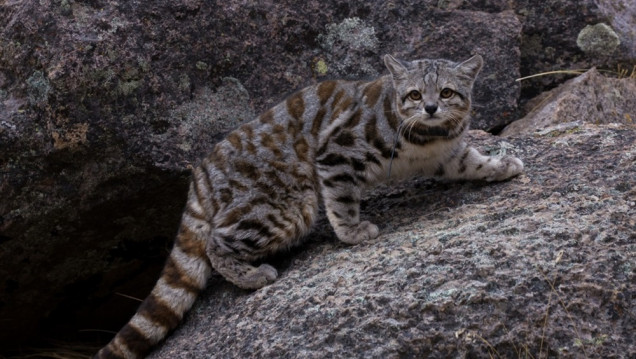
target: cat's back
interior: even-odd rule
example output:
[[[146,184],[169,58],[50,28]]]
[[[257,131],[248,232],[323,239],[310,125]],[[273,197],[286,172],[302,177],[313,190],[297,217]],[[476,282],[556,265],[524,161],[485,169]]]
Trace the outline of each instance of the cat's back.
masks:
[[[261,115],[256,121],[263,123],[276,123],[288,126],[291,133],[296,134],[295,130],[299,131],[301,135],[308,136],[310,141],[316,139],[321,131],[337,118],[342,112],[355,106],[359,95],[361,85],[366,83],[361,81],[333,80],[328,80],[304,88],[291,94],[283,101]]]
[[[210,155],[220,157],[228,155],[235,155],[256,156],[281,160],[287,159],[291,153],[287,151],[305,143],[311,149],[315,148],[321,131],[338,118],[343,112],[356,106],[362,88],[371,82],[336,80],[329,80],[306,87],[291,94],[286,99],[270,108],[251,121],[244,124],[228,134],[225,139],[218,143]],[[305,156],[301,153],[294,153],[302,161]]]

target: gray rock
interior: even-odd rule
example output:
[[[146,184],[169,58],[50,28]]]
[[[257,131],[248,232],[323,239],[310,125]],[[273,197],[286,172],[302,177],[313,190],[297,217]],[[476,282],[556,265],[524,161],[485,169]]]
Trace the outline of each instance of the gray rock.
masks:
[[[500,184],[446,183],[417,180],[373,192],[366,201],[362,214],[381,226],[380,238],[354,246],[339,244],[325,224],[309,236],[309,245],[277,263],[281,276],[274,284],[253,292],[239,290],[215,277],[183,323],[150,358],[425,358],[490,357],[630,358],[636,355],[633,333],[636,328],[635,286],[636,276],[636,128],[625,125],[595,125],[583,123],[566,128],[554,127],[534,136],[500,139],[474,130],[471,141],[490,155],[514,154],[524,159],[527,168],[522,176]]]
[[[632,59],[636,59],[636,7],[627,0],[597,0],[596,3],[600,10],[607,18],[609,20],[612,27],[618,34],[619,38],[621,41],[621,51]]]
[[[551,0],[542,1],[520,0],[507,1],[489,0],[463,1],[462,9],[496,11],[513,10],[523,25],[520,48],[521,76],[527,76],[557,70],[588,69],[594,67],[615,70],[619,65],[631,69],[636,58],[636,9],[630,1],[618,0],[581,0],[573,1]],[[594,25],[603,22],[608,23],[616,32],[622,45],[611,55],[586,54],[577,45],[577,39],[580,31],[589,25]],[[556,86],[565,80],[564,76],[555,75],[538,77],[522,82],[520,104],[524,105],[526,101]]]
[[[636,78],[609,78],[600,74],[595,68],[583,74],[572,79],[558,87],[537,97],[528,103],[529,113],[523,118],[510,124],[501,133],[502,137],[517,134],[531,134],[536,131],[555,124],[577,121],[583,121],[596,124],[607,123],[619,123],[634,124],[636,120]]]

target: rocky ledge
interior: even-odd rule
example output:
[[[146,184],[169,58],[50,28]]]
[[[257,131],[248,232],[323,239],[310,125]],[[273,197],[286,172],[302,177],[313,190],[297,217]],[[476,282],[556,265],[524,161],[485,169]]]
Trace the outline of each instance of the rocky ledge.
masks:
[[[447,183],[418,179],[372,192],[364,203],[363,214],[382,227],[379,238],[352,247],[337,242],[326,224],[320,225],[302,250],[276,262],[282,276],[273,284],[255,292],[236,289],[219,278],[214,279],[179,329],[151,357],[156,359],[189,358],[408,358],[492,357],[631,358],[635,356],[636,306],[636,128],[628,125],[598,125],[576,122],[546,128],[531,135],[501,139],[479,131],[471,132],[472,141],[483,151],[495,155],[509,153],[525,159],[525,174],[504,183]]]

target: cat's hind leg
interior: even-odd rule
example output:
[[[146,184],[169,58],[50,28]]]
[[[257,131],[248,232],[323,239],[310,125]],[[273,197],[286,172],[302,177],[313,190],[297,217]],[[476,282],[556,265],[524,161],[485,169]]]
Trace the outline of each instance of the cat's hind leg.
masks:
[[[237,257],[229,253],[224,255],[220,255],[216,253],[208,247],[207,254],[213,268],[227,280],[237,286],[244,289],[259,289],[275,281],[278,276],[277,270],[269,264],[262,264],[257,267],[244,260]]]
[[[254,267],[253,262],[294,246],[298,243],[314,222],[318,209],[318,199],[314,189],[310,188],[303,192],[288,191],[285,199],[281,193],[277,195],[275,200],[253,198],[249,205],[236,207],[220,216],[223,220],[219,220],[212,231],[206,244],[206,253],[214,269],[226,279],[239,287],[247,289],[258,289],[275,281],[278,276],[276,269],[270,265],[266,264]],[[243,202],[249,202],[246,198]]]

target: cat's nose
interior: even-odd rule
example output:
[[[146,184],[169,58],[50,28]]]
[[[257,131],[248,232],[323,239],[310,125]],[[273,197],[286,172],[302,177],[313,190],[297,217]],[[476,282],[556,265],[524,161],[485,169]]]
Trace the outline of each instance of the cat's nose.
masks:
[[[437,105],[425,105],[425,111],[431,115],[435,113],[436,112],[438,108]]]

